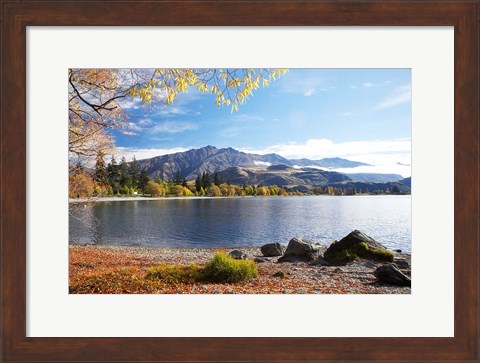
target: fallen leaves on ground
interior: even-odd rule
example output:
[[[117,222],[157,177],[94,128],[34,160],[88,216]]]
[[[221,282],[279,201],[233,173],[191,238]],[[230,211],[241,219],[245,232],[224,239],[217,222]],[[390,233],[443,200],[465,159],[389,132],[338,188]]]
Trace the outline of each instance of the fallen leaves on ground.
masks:
[[[304,263],[277,263],[276,258],[257,264],[259,274],[258,278],[238,283],[168,283],[158,280],[145,278],[148,268],[163,263],[185,265],[192,263],[204,264],[213,257],[216,249],[182,249],[130,247],[69,246],[69,292],[76,294],[410,294],[411,288],[378,284],[373,274],[373,269],[358,263],[340,267],[315,266]],[[259,248],[241,248],[251,258],[261,255]],[[284,277],[272,277],[278,271],[284,271]],[[233,249],[224,249],[227,253]]]

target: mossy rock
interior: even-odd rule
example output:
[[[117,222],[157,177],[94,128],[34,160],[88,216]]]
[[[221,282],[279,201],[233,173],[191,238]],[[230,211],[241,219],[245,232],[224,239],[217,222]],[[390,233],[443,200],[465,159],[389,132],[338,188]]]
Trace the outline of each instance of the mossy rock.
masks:
[[[395,254],[369,236],[357,230],[355,230],[339,241],[333,242],[324,254],[324,259],[333,264],[345,264],[356,260],[363,259],[385,262],[393,262]]]

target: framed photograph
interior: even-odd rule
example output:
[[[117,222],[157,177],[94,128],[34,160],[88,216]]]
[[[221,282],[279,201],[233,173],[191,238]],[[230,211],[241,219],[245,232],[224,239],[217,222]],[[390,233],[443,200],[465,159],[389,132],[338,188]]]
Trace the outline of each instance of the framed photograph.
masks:
[[[479,192],[478,101],[478,2],[244,2],[22,2],[2,2],[2,236],[2,359],[6,361],[323,361],[346,360],[419,361],[478,361]]]

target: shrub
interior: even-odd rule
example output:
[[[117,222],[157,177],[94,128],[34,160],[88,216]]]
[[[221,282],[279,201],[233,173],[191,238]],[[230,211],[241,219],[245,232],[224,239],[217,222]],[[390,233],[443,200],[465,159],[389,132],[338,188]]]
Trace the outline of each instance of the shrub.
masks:
[[[165,188],[159,184],[151,181],[149,181],[145,187],[144,189],[144,193],[147,194],[151,195],[153,197],[161,197],[165,196]]]
[[[149,268],[148,272],[146,276],[147,279],[155,279],[162,280],[169,283],[192,283],[198,280],[200,276],[201,270],[199,266],[195,264],[191,264],[186,266],[178,265],[174,265],[162,264],[157,266]]]
[[[204,268],[201,274],[201,280],[211,282],[225,282],[229,283],[236,282],[240,282],[248,279],[257,277],[258,275],[256,264],[252,261],[246,260],[236,260],[224,253],[219,252],[214,255],[214,257]]]
[[[273,276],[273,277],[277,277],[284,278],[285,276],[285,272],[283,271],[280,271],[276,272]]]

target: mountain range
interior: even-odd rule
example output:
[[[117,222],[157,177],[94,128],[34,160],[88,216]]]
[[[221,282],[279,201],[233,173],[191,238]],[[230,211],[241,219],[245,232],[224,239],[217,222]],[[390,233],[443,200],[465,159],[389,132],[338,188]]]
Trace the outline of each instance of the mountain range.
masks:
[[[212,174],[226,169],[232,167],[254,168],[259,167],[267,167],[273,165],[283,165],[297,168],[302,167],[331,169],[336,168],[351,168],[369,165],[365,163],[338,158],[325,158],[320,160],[298,159],[287,159],[277,154],[270,154],[262,155],[242,152],[229,147],[218,149],[212,146],[207,146],[197,149],[192,149],[187,151],[164,155],[137,161],[138,168],[144,169],[153,178],[161,177],[164,180],[170,179],[179,171],[183,178],[189,180],[193,180],[204,172]]]
[[[396,182],[404,178],[397,174],[360,173],[346,174],[333,171],[330,169],[343,168],[354,168],[360,166],[366,166],[370,164],[339,158],[326,158],[318,160],[302,159],[288,159],[274,153],[263,155],[243,152],[230,148],[217,148],[209,145],[201,148],[141,160],[137,160],[137,167],[146,171],[152,179],[172,180],[177,172],[188,181],[194,180],[205,172],[211,174],[217,172],[223,180],[240,185],[258,185],[299,186],[323,186],[333,183],[360,182],[365,183],[383,183]]]

